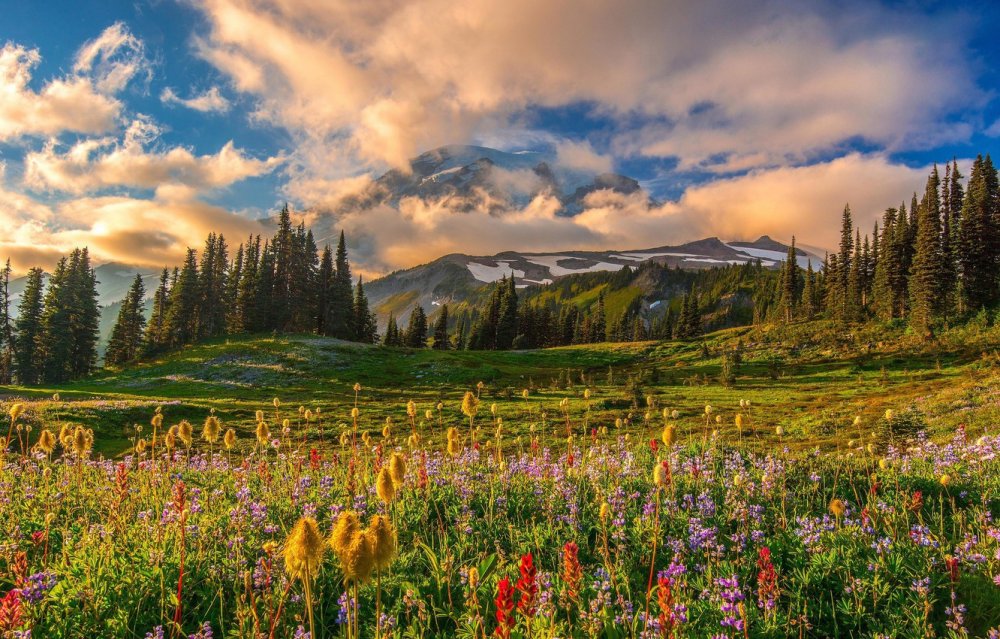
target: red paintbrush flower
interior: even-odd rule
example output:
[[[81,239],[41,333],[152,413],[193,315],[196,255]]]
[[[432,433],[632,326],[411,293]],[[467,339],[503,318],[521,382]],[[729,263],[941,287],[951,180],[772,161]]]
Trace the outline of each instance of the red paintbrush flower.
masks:
[[[315,471],[319,468],[321,457],[317,449],[315,448],[311,448],[310,453],[310,468]]]
[[[675,635],[674,631],[677,619],[674,607],[674,601],[672,588],[673,584],[673,580],[668,577],[662,576],[658,578],[657,601],[660,612],[658,618],[661,636],[665,639],[672,639]]]
[[[514,623],[513,617],[514,601],[514,589],[511,585],[508,577],[505,577],[498,583],[495,601],[497,626],[494,633],[498,637],[505,639],[509,639]]]
[[[774,609],[780,593],[777,576],[771,557],[771,550],[766,546],[759,549],[758,554],[757,566],[758,572],[758,605],[765,613]]]
[[[533,555],[529,552],[521,557],[519,569],[520,575],[515,587],[520,594],[517,606],[519,612],[529,618],[534,615],[536,607],[536,599],[538,588],[536,580],[536,570],[533,564]]]
[[[578,599],[580,583],[582,579],[582,570],[578,556],[578,545],[574,542],[570,541],[564,545],[563,554],[563,580],[567,587],[567,592],[570,599],[574,600]]]
[[[12,589],[0,601],[0,633],[5,633],[19,628],[21,624],[22,606],[20,591],[16,589]]]

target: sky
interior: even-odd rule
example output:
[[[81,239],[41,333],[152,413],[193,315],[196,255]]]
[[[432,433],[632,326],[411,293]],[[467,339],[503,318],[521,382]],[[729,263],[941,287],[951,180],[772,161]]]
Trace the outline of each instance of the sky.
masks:
[[[18,273],[33,265],[48,267],[75,246],[87,246],[96,259],[146,267],[178,263],[187,246],[200,247],[208,231],[222,232],[231,243],[267,230],[266,220],[286,201],[306,223],[347,232],[354,269],[371,277],[453,252],[492,254],[503,250],[640,249],[714,236],[730,240],[770,236],[823,249],[835,245],[841,209],[848,202],[864,232],[885,210],[921,190],[931,165],[957,159],[964,173],[975,154],[999,152],[1000,114],[997,30],[1000,10],[994,3],[741,1],[623,0],[178,0],[1,2],[0,9],[0,257],[9,256]],[[576,217],[560,216],[557,203],[542,195],[521,208],[497,213],[443,201],[412,201],[346,210],[341,204],[391,167],[406,170],[409,158],[444,144],[480,144],[507,150],[545,150],[566,167],[634,176],[654,199],[597,192]]]

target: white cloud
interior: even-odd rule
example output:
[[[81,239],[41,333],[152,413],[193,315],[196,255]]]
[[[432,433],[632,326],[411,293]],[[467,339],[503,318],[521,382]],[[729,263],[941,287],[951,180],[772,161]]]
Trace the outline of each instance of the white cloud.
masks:
[[[145,58],[143,42],[131,33],[123,22],[117,22],[104,30],[98,37],[84,44],[78,51],[73,69],[77,74],[93,76],[95,88],[104,93],[111,94],[121,91],[137,75],[143,74],[149,77],[151,73],[150,65]]]
[[[397,208],[382,206],[357,209],[335,216],[314,213],[309,219],[322,237],[333,237],[335,229],[345,228],[357,246],[351,262],[368,276],[414,265],[453,252],[490,255],[505,250],[533,251],[639,249],[678,244],[716,234],[724,240],[751,240],[765,234],[788,241],[794,234],[800,243],[823,247],[836,247],[843,204],[849,202],[862,233],[868,233],[885,208],[909,199],[909,194],[922,188],[929,168],[912,168],[892,163],[883,155],[852,154],[828,162],[802,167],[784,167],[762,170],[689,188],[678,200],[652,207],[643,192],[626,195],[606,190],[588,194],[582,212],[574,217],[561,217],[559,201],[545,195],[539,196],[522,209],[498,211],[481,193],[470,199],[446,198],[438,200],[404,199]]]
[[[221,94],[218,87],[212,87],[199,95],[196,95],[190,98],[182,98],[175,93],[171,88],[167,87],[161,92],[160,99],[165,104],[171,104],[183,106],[204,113],[225,113],[231,108],[231,104],[229,100]]]
[[[9,43],[0,50],[0,141],[14,140],[22,136],[51,136],[66,131],[90,134],[104,133],[113,129],[122,106],[117,99],[99,92],[88,78],[72,76],[49,81],[37,92],[30,88],[31,70],[42,60],[38,51]]]
[[[81,194],[114,187],[154,189],[169,185],[182,185],[191,189],[208,190],[223,188],[241,180],[270,172],[284,160],[279,156],[260,160],[248,156],[230,141],[215,154],[197,156],[184,147],[173,147],[163,151],[150,151],[146,148],[160,133],[159,128],[147,119],[137,119],[127,129],[121,142],[108,138],[99,140],[89,139],[77,142],[62,153],[52,141],[39,151],[29,153],[25,159],[25,184],[36,190],[47,189],[75,194]]]
[[[346,156],[375,165],[403,166],[406,159],[430,147],[480,137],[510,124],[529,106],[556,107],[586,102],[618,123],[612,139],[616,153],[679,157],[685,167],[727,172],[759,166],[796,164],[858,137],[895,149],[927,144],[924,132],[945,116],[980,103],[983,97],[962,57],[962,37],[948,15],[920,19],[901,11],[858,4],[845,11],[831,4],[810,5],[774,0],[758,3],[609,0],[594,2],[515,0],[498,4],[489,0],[413,0],[361,3],[338,0],[320,5],[312,0],[197,0],[211,28],[198,45],[199,53],[259,102],[257,116],[327,149],[329,156]],[[947,129],[945,136],[959,140],[971,131],[968,125]],[[304,168],[323,172],[303,158]]]

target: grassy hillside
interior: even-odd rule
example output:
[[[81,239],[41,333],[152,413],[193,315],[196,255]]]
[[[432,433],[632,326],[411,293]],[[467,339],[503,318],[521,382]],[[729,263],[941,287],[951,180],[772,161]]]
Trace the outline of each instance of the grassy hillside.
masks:
[[[127,448],[138,424],[147,424],[155,406],[164,405],[168,424],[187,418],[198,425],[213,407],[224,421],[245,436],[253,429],[255,411],[273,396],[282,399],[281,418],[296,416],[299,405],[321,410],[320,428],[326,433],[349,419],[355,381],[362,385],[363,427],[379,432],[388,416],[401,425],[407,418],[398,408],[410,399],[418,403],[420,417],[440,401],[457,405],[464,392],[482,380],[484,401],[498,403],[498,414],[512,420],[515,437],[532,422],[541,426],[562,419],[558,402],[569,396],[574,421],[585,419],[584,388],[591,388],[589,427],[614,427],[618,418],[634,436],[654,437],[662,422],[658,414],[664,407],[692,417],[711,404],[723,422],[717,426],[726,436],[739,437],[732,423],[740,398],[752,402],[743,437],[767,447],[779,444],[775,426],[785,430],[780,442],[794,447],[833,447],[885,427],[883,415],[888,408],[941,434],[963,423],[974,434],[1000,423],[1000,328],[969,326],[942,334],[936,344],[921,344],[895,326],[872,326],[849,329],[823,321],[783,327],[739,328],[716,332],[697,342],[674,341],[576,346],[534,351],[490,352],[445,352],[364,346],[309,335],[231,338],[193,346],[122,371],[108,371],[84,381],[53,388],[2,388],[5,399],[28,398],[27,422],[37,424],[81,423],[96,430],[98,450],[112,455]],[[729,388],[720,381],[723,352],[739,348],[742,361]],[[440,437],[440,423],[423,428],[430,438]],[[855,414],[863,419],[858,427],[851,425]],[[489,421],[488,409],[478,419]]]

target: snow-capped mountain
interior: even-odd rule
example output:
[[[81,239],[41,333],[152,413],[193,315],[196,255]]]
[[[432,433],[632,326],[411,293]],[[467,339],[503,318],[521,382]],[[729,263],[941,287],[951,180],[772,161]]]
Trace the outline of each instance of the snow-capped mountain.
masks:
[[[393,169],[380,176],[365,190],[346,199],[341,205],[344,210],[369,207],[379,204],[397,205],[404,198],[415,197],[427,200],[447,200],[457,210],[486,207],[492,213],[515,207],[522,207],[539,194],[553,195],[563,203],[563,215],[573,215],[582,210],[582,201],[590,193],[604,188],[629,195],[642,190],[635,179],[612,173],[594,173],[562,166],[552,154],[533,151],[508,152],[481,146],[451,145],[428,151],[410,161],[409,171]]]
[[[752,242],[737,241],[725,242],[717,238],[709,238],[679,245],[634,250],[612,251],[574,251],[543,253],[502,252],[492,256],[447,255],[427,264],[394,273],[366,284],[366,290],[373,307],[383,321],[390,312],[398,318],[405,318],[418,303],[429,311],[440,304],[464,301],[480,287],[512,275],[518,288],[549,284],[562,277],[578,274],[603,271],[618,271],[627,266],[633,268],[645,262],[654,262],[673,267],[695,270],[727,265],[759,262],[766,268],[778,269],[786,258],[789,247],[765,235]],[[804,268],[811,262],[814,269],[820,269],[822,257],[796,248],[797,263]]]

